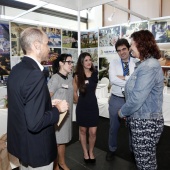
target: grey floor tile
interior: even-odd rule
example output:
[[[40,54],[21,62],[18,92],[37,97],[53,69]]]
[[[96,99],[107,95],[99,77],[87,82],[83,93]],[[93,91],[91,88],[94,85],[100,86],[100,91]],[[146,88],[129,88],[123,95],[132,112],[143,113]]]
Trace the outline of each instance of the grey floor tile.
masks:
[[[88,164],[84,163],[83,156],[83,154],[80,142],[79,141],[75,142],[75,143],[68,146],[67,145],[66,152],[66,160],[67,164],[71,170],[137,170],[135,163],[129,162],[123,159],[116,156],[115,156],[114,160],[109,162],[105,160],[106,152],[101,150],[97,148],[94,149],[94,153],[96,158],[96,163],[94,164]]]

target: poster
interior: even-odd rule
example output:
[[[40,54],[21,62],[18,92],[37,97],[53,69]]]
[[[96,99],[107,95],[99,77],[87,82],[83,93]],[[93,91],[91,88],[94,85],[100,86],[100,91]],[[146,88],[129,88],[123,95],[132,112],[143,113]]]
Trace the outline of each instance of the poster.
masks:
[[[74,31],[66,30],[62,30],[62,47],[67,48],[78,48],[78,44],[77,39],[78,41],[78,32]]]
[[[62,48],[62,53],[65,53],[73,55],[72,56],[73,62],[74,60],[74,65],[76,65],[78,58],[78,49],[66,48]]]
[[[41,64],[45,66],[46,65],[47,66],[48,65],[52,65],[53,62],[56,58],[57,60],[57,58],[61,53],[61,48],[50,48],[50,50],[48,58],[46,61],[42,61]]]
[[[91,55],[93,63],[93,66],[94,64],[95,68],[98,68],[98,48],[82,48],[81,50],[81,54],[83,52],[87,52]]]
[[[148,21],[142,21],[144,22],[139,22],[127,24],[123,24],[121,27],[121,38],[123,38],[127,39],[130,44],[130,37],[133,32],[141,30],[148,30]]]
[[[167,20],[160,20],[150,21],[150,30],[154,36],[157,43],[169,43],[170,41],[170,19],[165,19]]]
[[[105,57],[112,56],[115,52],[116,54],[115,45],[115,44],[120,37],[120,26],[116,26],[112,27],[99,29],[99,57]]]
[[[93,30],[95,31],[82,31],[81,34],[81,48],[93,48],[98,47],[98,30]]]
[[[57,28],[47,27],[38,27],[45,32],[47,34],[48,38],[48,46],[51,47],[61,47],[61,29]]]
[[[3,77],[3,75],[9,75],[10,73],[10,69],[11,71],[10,66],[10,42],[9,29],[9,25],[5,23],[0,23],[0,77],[1,75],[0,79],[4,78]]]

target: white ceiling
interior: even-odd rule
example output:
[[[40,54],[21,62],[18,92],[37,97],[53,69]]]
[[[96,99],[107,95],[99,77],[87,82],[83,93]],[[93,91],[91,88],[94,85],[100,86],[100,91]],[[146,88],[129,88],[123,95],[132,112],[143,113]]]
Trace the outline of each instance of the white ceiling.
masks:
[[[72,1],[68,0],[42,0],[42,1],[53,4],[57,5],[71,9],[78,11],[80,11],[86,9],[91,8],[95,6],[101,5],[109,2],[113,1],[115,0],[70,0]]]

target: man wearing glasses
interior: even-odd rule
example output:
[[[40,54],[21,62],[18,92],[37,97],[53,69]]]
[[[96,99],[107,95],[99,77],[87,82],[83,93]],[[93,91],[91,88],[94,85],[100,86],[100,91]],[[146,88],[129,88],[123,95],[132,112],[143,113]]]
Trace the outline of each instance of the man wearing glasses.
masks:
[[[130,57],[129,50],[130,46],[127,40],[122,38],[117,41],[115,45],[115,48],[119,56],[118,58],[114,58],[110,63],[109,70],[109,76],[111,87],[111,96],[109,102],[109,109],[110,121],[109,138],[108,142],[109,146],[109,151],[108,151],[106,156],[106,160],[109,161],[113,160],[117,146],[117,140],[118,130],[120,126],[120,119],[118,116],[118,111],[122,106],[125,102],[124,91],[124,89],[126,82],[131,74],[133,73],[135,66],[134,58]],[[131,151],[131,146],[130,149]]]

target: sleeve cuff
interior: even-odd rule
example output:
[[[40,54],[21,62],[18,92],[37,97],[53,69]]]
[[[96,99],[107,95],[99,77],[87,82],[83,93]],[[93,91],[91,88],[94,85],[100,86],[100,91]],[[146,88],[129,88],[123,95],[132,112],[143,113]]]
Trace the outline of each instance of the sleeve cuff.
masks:
[[[130,76],[125,76],[125,81],[127,81],[128,80]]]
[[[118,115],[122,118],[126,117],[122,114],[121,110],[120,109],[120,114]]]

